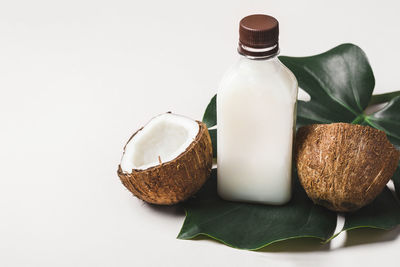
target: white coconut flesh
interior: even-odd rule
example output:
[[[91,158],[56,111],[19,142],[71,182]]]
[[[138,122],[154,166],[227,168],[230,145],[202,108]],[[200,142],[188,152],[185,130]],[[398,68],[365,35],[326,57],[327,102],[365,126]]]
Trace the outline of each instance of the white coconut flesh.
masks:
[[[133,169],[138,170],[144,170],[157,165],[168,162],[173,160],[183,153],[195,139],[200,129],[199,124],[195,121],[186,117],[169,113],[165,113],[154,118],[139,131],[136,134],[126,145],[124,154],[122,157],[120,166],[124,173],[131,173]]]

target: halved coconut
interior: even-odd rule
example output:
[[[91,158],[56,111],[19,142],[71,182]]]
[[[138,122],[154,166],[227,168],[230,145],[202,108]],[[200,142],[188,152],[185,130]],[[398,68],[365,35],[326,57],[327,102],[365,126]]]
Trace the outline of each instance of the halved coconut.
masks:
[[[399,162],[400,154],[387,138],[385,132],[366,126],[343,123],[333,123],[331,124],[317,124],[301,127],[298,131],[296,137],[296,151],[295,155],[299,179],[307,194],[315,203],[336,211],[345,212],[354,211],[372,202],[382,191],[387,183],[393,175]]]
[[[122,182],[126,188],[139,198],[149,203],[167,205],[177,203],[186,199],[198,191],[208,178],[210,174],[212,166],[212,149],[211,140],[206,125],[201,122],[192,120],[186,117],[170,113],[166,113],[153,118],[149,123],[137,131],[129,140],[124,149],[124,153],[118,170],[118,174]]]

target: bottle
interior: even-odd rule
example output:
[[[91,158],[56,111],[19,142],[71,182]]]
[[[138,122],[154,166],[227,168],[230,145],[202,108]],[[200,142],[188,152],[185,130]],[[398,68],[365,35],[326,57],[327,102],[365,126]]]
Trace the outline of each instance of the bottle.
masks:
[[[292,149],[295,130],[296,108],[298,85],[295,77],[277,58],[279,51],[278,38],[279,32],[278,21],[270,16],[257,14],[245,17],[240,21],[238,54],[240,58],[235,65],[230,68],[221,81],[217,96],[217,151],[218,192],[221,198],[232,201],[241,201],[276,205],[283,204],[289,201],[291,197],[292,171]]]

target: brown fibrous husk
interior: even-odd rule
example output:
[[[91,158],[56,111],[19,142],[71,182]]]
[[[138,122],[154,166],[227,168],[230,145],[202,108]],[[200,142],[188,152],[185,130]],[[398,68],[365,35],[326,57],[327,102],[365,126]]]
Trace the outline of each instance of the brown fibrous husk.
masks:
[[[378,196],[395,172],[400,156],[400,152],[388,141],[385,132],[371,127],[344,123],[335,123],[331,124],[315,124],[302,127],[297,131],[295,157],[299,179],[308,196],[316,203],[334,211],[345,212],[354,211],[370,203]]]
[[[131,173],[124,173],[119,165],[118,174],[123,185],[137,197],[149,203],[164,205],[171,205],[185,200],[197,192],[203,185],[210,175],[212,167],[212,148],[210,136],[206,126],[204,123],[197,121],[199,125],[199,132],[194,140],[183,153],[173,160],[165,163],[161,162],[159,165],[143,170],[137,170],[133,169]],[[136,134],[136,132],[130,139]]]

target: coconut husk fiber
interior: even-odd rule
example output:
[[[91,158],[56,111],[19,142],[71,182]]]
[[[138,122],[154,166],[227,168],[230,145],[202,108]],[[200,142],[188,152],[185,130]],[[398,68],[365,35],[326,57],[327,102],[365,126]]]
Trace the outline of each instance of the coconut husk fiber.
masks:
[[[334,123],[330,124],[317,124],[301,127],[297,133],[295,145],[295,158],[299,179],[308,196],[316,203],[334,211],[345,212],[354,211],[372,202],[381,192],[396,170],[400,154],[388,140],[384,132],[371,127],[344,123]]]

